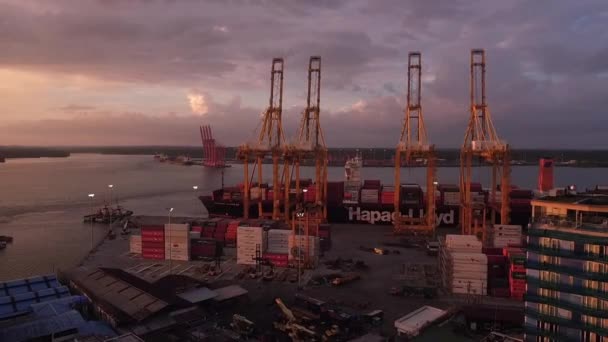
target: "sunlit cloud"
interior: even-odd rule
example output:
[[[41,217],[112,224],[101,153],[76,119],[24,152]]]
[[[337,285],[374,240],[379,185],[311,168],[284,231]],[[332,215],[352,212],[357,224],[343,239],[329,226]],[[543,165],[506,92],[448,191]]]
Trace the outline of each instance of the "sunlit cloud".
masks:
[[[192,113],[200,115],[204,115],[208,113],[209,109],[207,100],[205,94],[195,91],[191,91],[187,96]]]

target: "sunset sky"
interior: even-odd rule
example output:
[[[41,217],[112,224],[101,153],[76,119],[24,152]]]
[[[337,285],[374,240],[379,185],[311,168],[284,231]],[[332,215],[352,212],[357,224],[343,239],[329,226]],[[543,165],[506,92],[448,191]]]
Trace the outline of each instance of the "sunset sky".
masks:
[[[322,56],[321,120],[329,147],[352,146],[391,147],[396,144],[403,118],[408,51],[421,51],[423,60],[423,104],[430,140],[441,147],[460,147],[468,118],[469,49],[485,48],[487,60],[488,101],[499,135],[515,147],[568,148],[608,148],[608,1],[534,0],[464,0],[436,1],[374,0],[296,1],[292,0],[126,1],[66,1],[0,0],[0,145],[199,145],[198,124],[211,124],[219,141],[232,146],[250,139],[268,100],[271,58],[285,57],[284,121],[287,134],[292,136],[305,102],[307,60],[312,55]]]

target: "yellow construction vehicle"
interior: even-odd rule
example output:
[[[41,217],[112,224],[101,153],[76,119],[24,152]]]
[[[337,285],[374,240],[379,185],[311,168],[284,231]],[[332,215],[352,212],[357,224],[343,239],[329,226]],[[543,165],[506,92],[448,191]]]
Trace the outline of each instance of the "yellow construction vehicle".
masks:
[[[233,330],[237,333],[242,336],[249,336],[253,334],[256,325],[245,317],[234,313],[232,323],[230,324]]]
[[[275,301],[283,313],[286,319],[285,322],[274,322],[274,327],[279,330],[289,335],[293,339],[291,340],[295,342],[314,341],[318,341],[318,338],[316,332],[298,323],[296,318],[292,311],[284,304],[280,298],[276,298]]]

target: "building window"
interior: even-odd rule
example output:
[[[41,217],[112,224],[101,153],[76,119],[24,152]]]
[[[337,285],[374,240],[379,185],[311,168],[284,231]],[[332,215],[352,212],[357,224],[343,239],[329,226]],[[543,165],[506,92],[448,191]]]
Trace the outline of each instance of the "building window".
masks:
[[[581,315],[581,320],[584,324],[589,325],[597,326],[598,324],[598,318],[591,316],[585,315]]]
[[[538,291],[539,296],[549,298],[558,299],[559,297],[559,291],[555,290],[552,290],[543,288],[539,288]]]
[[[540,258],[541,265],[542,264],[560,265],[560,257],[554,256],[541,255]]]
[[[608,265],[606,264],[591,261],[587,261],[585,264],[585,272],[604,273],[608,273]]]
[[[594,297],[584,296],[582,302],[583,302],[583,306],[592,309],[597,309],[598,307],[598,299]]]
[[[541,271],[540,274],[540,280],[542,281],[554,283],[559,283],[560,277],[560,275],[559,274],[555,272],[545,271]]]

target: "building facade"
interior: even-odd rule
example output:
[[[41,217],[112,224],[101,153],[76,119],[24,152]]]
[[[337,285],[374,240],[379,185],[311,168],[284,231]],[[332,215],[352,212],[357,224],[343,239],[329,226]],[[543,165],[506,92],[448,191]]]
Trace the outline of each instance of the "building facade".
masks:
[[[525,326],[526,341],[594,341],[608,342],[608,197],[569,195],[568,196],[548,197],[532,201],[532,222],[527,232],[526,265]]]

